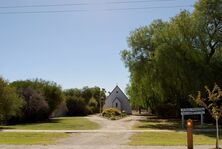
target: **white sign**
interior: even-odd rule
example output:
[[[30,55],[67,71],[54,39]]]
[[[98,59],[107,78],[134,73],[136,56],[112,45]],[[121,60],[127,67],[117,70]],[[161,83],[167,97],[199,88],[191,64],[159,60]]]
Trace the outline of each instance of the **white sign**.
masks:
[[[185,108],[181,109],[181,115],[196,115],[201,114],[199,115],[204,114],[205,114],[205,109],[203,108]]]
[[[182,128],[184,128],[184,115],[201,115],[201,125],[203,125],[203,114],[205,114],[205,109],[203,108],[183,108],[182,110],[181,108],[182,122]]]

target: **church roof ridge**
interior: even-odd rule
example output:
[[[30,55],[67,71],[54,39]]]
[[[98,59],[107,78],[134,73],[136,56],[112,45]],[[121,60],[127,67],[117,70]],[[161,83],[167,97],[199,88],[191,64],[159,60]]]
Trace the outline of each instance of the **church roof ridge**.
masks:
[[[107,99],[111,96],[109,95],[112,95],[115,89],[118,88],[119,88],[119,89],[126,98],[128,99],[128,98],[118,85],[115,86],[115,87],[111,92],[106,99]]]

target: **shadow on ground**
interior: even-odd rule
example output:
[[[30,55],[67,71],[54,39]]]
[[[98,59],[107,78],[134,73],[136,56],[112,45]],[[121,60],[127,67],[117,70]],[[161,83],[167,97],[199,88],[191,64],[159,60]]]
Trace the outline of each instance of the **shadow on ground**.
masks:
[[[30,122],[20,123],[14,124],[4,125],[0,126],[0,130],[3,129],[16,129],[16,128],[12,126],[20,125],[24,125],[22,126],[30,125],[28,126],[33,125],[35,125],[47,123],[59,123],[64,119],[60,118],[57,118],[59,119],[51,119],[44,121],[34,122]]]

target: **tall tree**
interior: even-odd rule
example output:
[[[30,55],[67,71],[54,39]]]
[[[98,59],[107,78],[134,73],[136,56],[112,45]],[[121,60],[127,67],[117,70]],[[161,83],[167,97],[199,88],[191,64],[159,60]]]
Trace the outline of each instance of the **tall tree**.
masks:
[[[221,84],[222,82],[219,78],[222,74],[221,69],[222,69],[221,28],[222,28],[221,21],[221,9],[222,1],[218,0],[201,0],[196,3],[194,12],[183,11],[167,22],[159,20],[154,21],[151,25],[142,27],[131,33],[128,39],[128,43],[130,50],[123,50],[121,54],[123,60],[130,73],[130,83],[128,89],[128,93],[132,102],[135,106],[150,107],[154,112],[159,110],[159,106],[163,107],[170,106],[168,109],[174,109],[178,111],[182,107],[186,107],[191,106],[192,102],[190,103],[188,99],[188,95],[198,90],[207,84],[211,87],[214,82]]]
[[[193,15],[195,19],[197,39],[198,43],[196,48],[198,48],[205,53],[206,63],[210,63],[210,62],[213,58],[214,57],[221,56],[222,44],[222,4],[221,0],[199,0],[199,2],[195,4],[195,9]]]

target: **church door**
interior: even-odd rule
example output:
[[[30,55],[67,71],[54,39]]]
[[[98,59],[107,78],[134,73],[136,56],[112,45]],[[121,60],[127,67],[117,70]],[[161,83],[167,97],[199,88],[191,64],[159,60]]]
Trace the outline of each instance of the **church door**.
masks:
[[[122,110],[121,105],[121,103],[117,97],[113,102],[112,107],[117,109],[121,111]]]

